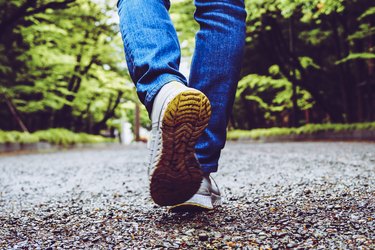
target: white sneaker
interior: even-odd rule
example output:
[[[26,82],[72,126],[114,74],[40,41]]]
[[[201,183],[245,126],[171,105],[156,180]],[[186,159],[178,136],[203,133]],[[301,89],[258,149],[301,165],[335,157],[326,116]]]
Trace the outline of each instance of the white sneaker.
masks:
[[[179,82],[171,82],[162,87],[154,101],[151,117],[152,123],[152,129],[151,140],[149,141],[150,157],[149,169],[150,177],[150,190],[151,196],[155,203],[162,206],[169,206],[181,203],[189,199],[196,193],[200,186],[202,179],[202,172],[198,161],[195,156],[195,145],[198,139],[208,124],[211,113],[211,108],[208,98],[200,91],[190,88]]]
[[[220,191],[216,183],[213,178],[208,176],[204,176],[200,187],[197,193],[191,198],[187,201],[177,205],[173,206],[168,210],[171,212],[189,212],[198,211],[211,210],[218,206],[222,204],[221,195]],[[213,186],[212,181],[214,184]]]

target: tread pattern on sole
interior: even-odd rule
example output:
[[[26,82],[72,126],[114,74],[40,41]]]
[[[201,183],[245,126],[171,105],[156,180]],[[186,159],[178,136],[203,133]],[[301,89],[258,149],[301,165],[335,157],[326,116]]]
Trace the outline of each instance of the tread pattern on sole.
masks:
[[[174,97],[168,105],[164,114],[161,127],[162,133],[162,150],[161,155],[151,178],[150,190],[151,196],[154,202],[162,206],[169,206],[181,203],[189,199],[196,193],[200,186],[202,179],[202,172],[199,164],[195,156],[195,144],[207,126],[211,115],[211,107],[208,98],[201,92],[194,90],[187,90]]]

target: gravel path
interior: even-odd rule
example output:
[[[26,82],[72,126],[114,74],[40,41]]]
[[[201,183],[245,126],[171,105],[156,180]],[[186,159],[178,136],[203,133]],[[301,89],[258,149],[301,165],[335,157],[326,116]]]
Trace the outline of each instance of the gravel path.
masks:
[[[225,196],[225,203],[215,211],[195,214],[170,214],[167,210],[153,205],[148,196],[148,179],[145,165],[148,155],[145,144],[112,148],[0,157],[0,249],[47,249],[70,248],[121,249],[147,248],[224,249],[246,248],[251,249],[266,248],[281,249],[289,248],[348,249],[375,249],[375,144],[367,143],[271,143],[265,144],[229,143],[222,154],[220,170],[215,177]]]

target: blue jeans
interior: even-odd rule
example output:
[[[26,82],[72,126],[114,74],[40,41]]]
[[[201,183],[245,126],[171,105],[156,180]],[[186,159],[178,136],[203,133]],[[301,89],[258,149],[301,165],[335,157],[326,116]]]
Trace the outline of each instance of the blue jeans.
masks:
[[[200,29],[196,36],[196,45],[191,67],[190,77],[188,81],[179,71],[181,53],[177,35],[168,12],[170,5],[169,0],[120,0],[118,4],[120,20],[120,28],[122,35],[128,68],[131,77],[135,84],[140,101],[146,106],[147,110],[151,113],[153,101],[159,90],[167,83],[173,81],[178,81],[201,91],[209,98],[212,108],[212,115],[208,126],[196,144],[196,154],[203,171],[208,173],[217,171],[220,153],[225,144],[226,138],[226,128],[232,108],[240,72],[245,40],[245,25],[246,13],[243,0],[195,0],[196,11],[194,15],[195,19],[200,25]]]

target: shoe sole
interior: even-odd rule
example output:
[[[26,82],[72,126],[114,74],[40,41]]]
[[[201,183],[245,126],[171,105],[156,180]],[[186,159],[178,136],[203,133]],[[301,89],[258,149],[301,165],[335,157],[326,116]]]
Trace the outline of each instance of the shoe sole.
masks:
[[[192,213],[209,211],[213,210],[213,208],[204,206],[200,204],[196,203],[184,203],[182,204],[173,206],[168,209],[168,212],[173,213]]]
[[[203,93],[193,90],[187,90],[178,94],[168,105],[164,114],[161,127],[162,133],[162,150],[160,158],[153,173],[151,178],[150,189],[151,196],[155,203],[162,206],[172,206],[184,202],[193,196],[199,189],[202,179],[202,172],[199,164],[195,156],[195,145],[198,139],[208,124],[211,114],[211,107],[208,99]]]
[[[221,205],[221,196],[215,195],[216,194],[211,194],[211,198],[210,196],[200,195],[195,196],[191,199],[188,201],[178,205],[172,206],[168,209],[168,212],[174,213],[195,212],[199,212],[210,211],[214,209],[216,207]]]
[[[171,207],[167,210],[170,212],[174,213],[191,212],[199,212],[213,210],[212,197],[208,195],[203,195],[197,194],[192,197],[192,198],[185,202]]]

